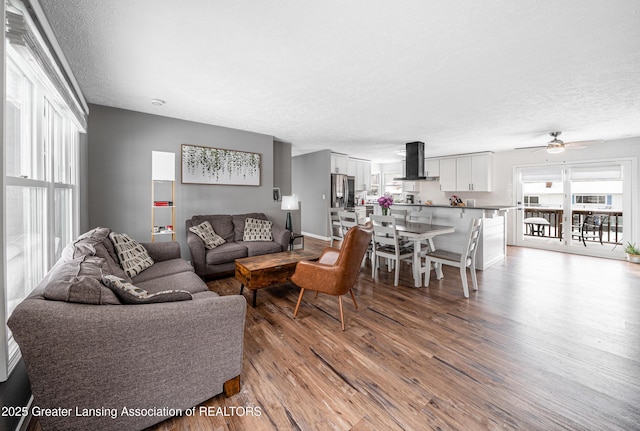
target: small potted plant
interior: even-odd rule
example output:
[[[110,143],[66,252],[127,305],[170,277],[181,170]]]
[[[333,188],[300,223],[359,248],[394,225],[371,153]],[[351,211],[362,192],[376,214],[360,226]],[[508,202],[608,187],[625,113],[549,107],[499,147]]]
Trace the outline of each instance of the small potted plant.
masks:
[[[635,244],[636,243],[632,244],[628,242],[624,250],[626,254],[628,260],[633,263],[640,263],[640,249],[635,246]]]

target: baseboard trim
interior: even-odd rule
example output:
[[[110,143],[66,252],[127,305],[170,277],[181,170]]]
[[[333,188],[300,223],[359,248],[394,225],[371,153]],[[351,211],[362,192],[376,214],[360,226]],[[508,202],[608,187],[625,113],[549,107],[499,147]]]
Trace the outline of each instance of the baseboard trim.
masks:
[[[309,237],[317,239],[326,241],[330,241],[332,239],[329,237],[327,237],[303,231],[302,234]]]

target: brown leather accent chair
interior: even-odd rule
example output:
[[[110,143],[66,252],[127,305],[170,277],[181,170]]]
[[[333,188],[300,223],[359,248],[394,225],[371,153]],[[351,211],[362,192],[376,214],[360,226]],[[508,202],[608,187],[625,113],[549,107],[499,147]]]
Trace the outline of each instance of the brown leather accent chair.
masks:
[[[350,293],[356,309],[357,305],[352,289],[357,281],[363,258],[371,241],[373,226],[370,222],[365,225],[352,227],[346,234],[340,249],[326,247],[317,262],[302,261],[297,264],[295,272],[291,279],[301,290],[294,313],[295,319],[305,290],[310,290],[324,293],[338,297],[342,330],[345,330],[342,300],[342,294]]]

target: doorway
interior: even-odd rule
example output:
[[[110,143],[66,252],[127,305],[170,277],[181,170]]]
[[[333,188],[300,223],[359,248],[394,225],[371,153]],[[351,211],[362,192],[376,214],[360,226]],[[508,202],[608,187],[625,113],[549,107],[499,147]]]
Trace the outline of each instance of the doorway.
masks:
[[[516,193],[518,206],[515,244],[522,246],[590,255],[599,257],[624,258],[624,242],[632,239],[632,160],[622,160],[613,162],[577,162],[569,164],[516,167]]]

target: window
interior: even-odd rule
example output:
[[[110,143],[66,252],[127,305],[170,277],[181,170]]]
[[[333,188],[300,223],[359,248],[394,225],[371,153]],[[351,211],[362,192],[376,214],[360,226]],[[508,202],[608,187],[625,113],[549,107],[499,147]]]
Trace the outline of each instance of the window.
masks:
[[[15,31],[6,31],[8,41],[5,45],[5,129],[3,173],[5,180],[2,196],[3,202],[0,220],[4,226],[4,268],[0,274],[7,280],[4,284],[6,303],[0,307],[0,315],[4,320],[4,330],[0,335],[0,381],[5,380],[19,359],[19,349],[6,325],[6,321],[19,303],[35,288],[58,258],[64,248],[78,233],[78,175],[79,133],[85,129],[86,117],[78,116],[78,106],[83,105],[64,92],[70,87],[51,74],[52,67],[41,67],[43,58],[48,57],[33,46],[19,43],[20,32],[29,33],[28,39],[34,41],[31,28],[36,28],[29,18],[25,18],[26,10],[16,11],[12,1],[5,14],[12,17],[7,22],[9,26],[16,25]]]
[[[525,206],[539,206],[540,204],[540,197],[538,196],[531,196],[525,195],[524,198],[524,202]]]
[[[607,197],[604,195],[575,195],[575,204],[597,204],[606,205],[607,201]],[[611,200],[609,197],[609,201]]]

